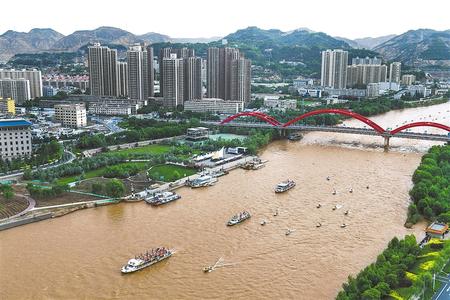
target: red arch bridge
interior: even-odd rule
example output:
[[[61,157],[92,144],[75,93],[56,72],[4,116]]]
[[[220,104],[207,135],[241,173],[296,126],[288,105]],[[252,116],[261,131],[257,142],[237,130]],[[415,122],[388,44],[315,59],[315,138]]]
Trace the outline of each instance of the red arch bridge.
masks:
[[[443,124],[432,122],[416,122],[407,124],[394,129],[387,130],[369,119],[361,115],[351,111],[339,109],[320,109],[303,114],[283,124],[274,118],[266,114],[259,112],[241,112],[228,117],[220,122],[212,122],[206,121],[201,123],[209,125],[254,128],[270,128],[282,130],[284,133],[288,130],[305,131],[317,131],[356,134],[369,135],[376,135],[384,137],[385,141],[385,147],[389,148],[389,139],[392,137],[413,139],[439,141],[450,142],[450,127]],[[319,126],[298,124],[297,122],[314,115],[322,115],[325,114],[338,114],[356,119],[366,124],[364,128],[337,126]],[[432,127],[444,130],[443,134],[418,133],[406,131],[407,129],[416,127]],[[235,119],[251,117],[261,122],[239,122]]]

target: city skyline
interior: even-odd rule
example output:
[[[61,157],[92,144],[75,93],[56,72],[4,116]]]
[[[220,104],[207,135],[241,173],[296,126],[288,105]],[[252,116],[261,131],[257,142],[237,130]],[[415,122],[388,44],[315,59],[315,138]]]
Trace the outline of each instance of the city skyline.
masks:
[[[438,0],[440,9],[435,10],[433,14],[423,14],[421,10],[416,8],[423,4],[417,0],[410,1],[408,6],[396,2],[381,0],[370,6],[370,14],[354,14],[351,10],[365,5],[359,1],[351,0],[337,2],[329,1],[318,3],[295,3],[285,0],[277,1],[277,5],[258,5],[258,14],[250,13],[255,9],[254,4],[230,0],[226,6],[220,6],[221,15],[234,15],[231,20],[224,19],[217,23],[217,14],[213,9],[219,6],[210,6],[207,0],[197,0],[186,2],[176,0],[172,2],[174,19],[181,20],[188,15],[193,17],[181,27],[175,22],[168,22],[165,14],[154,13],[151,20],[146,21],[145,15],[148,9],[135,10],[132,6],[123,6],[117,0],[111,1],[108,7],[108,14],[98,14],[105,8],[100,9],[102,4],[85,0],[80,0],[78,5],[71,8],[70,13],[61,18],[36,18],[36,15],[45,14],[51,16],[58,8],[57,1],[51,0],[38,2],[26,1],[27,10],[23,10],[23,3],[13,2],[8,2],[3,5],[5,11],[14,12],[20,10],[28,21],[26,23],[15,17],[14,13],[5,14],[4,20],[0,26],[0,34],[10,30],[27,32],[33,28],[51,28],[65,35],[70,34],[78,30],[90,30],[103,26],[118,27],[136,34],[144,34],[150,32],[155,32],[167,35],[174,38],[199,38],[222,37],[237,30],[251,26],[255,26],[265,29],[273,28],[288,31],[306,27],[312,30],[326,33],[332,36],[346,37],[351,39],[369,37],[375,37],[393,34],[400,34],[409,30],[424,28],[439,30],[446,30],[450,27],[442,21],[446,19],[446,13],[450,8],[450,4],[442,0]],[[389,11],[397,12],[395,29],[388,23],[379,22],[379,18]],[[164,8],[162,2],[148,3],[148,8],[156,12]],[[83,15],[83,26],[78,26],[80,15]],[[323,19],[335,20],[332,26]]]

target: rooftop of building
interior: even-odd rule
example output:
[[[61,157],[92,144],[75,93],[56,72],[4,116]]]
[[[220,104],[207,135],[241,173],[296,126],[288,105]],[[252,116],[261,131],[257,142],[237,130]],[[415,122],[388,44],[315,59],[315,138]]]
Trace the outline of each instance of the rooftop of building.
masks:
[[[426,232],[430,233],[441,234],[445,233],[449,228],[449,226],[448,225],[443,223],[434,222],[429,226],[427,227]]]
[[[32,124],[32,123],[26,120],[22,119],[3,119],[5,120],[0,120],[0,128],[11,127],[16,127],[31,126]]]
[[[203,127],[191,127],[193,128],[188,128],[188,131],[200,131],[209,130],[209,128]]]

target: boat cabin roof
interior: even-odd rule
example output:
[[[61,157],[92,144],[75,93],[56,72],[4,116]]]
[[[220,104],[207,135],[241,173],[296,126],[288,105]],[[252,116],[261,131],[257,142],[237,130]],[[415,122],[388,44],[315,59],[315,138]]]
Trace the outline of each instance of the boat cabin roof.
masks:
[[[129,265],[133,266],[137,266],[141,264],[142,262],[142,260],[140,259],[136,259],[132,258],[134,259],[130,259],[128,262]]]

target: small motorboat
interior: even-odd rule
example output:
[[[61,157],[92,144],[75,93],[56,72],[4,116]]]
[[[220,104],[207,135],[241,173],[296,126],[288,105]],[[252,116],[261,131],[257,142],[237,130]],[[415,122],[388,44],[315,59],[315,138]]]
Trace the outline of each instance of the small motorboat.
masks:
[[[267,221],[266,223],[266,220],[262,220],[260,223],[262,227],[263,226],[266,225]]]
[[[337,208],[336,204],[332,209],[333,211],[337,209]]]
[[[366,186],[366,189],[369,189],[369,186]]]
[[[276,210],[273,214],[273,216],[278,216],[278,210]]]
[[[287,230],[285,233],[286,236],[290,235],[293,231],[294,230],[288,229]]]
[[[203,268],[203,272],[208,273],[208,272],[212,272],[213,271],[213,267],[212,266],[208,266]]]
[[[353,190],[354,189],[350,188],[349,193],[353,193]]]
[[[335,189],[334,189],[332,193],[332,195],[336,195],[337,193]]]
[[[322,225],[319,221],[316,225],[316,228],[318,228],[322,226]]]
[[[320,203],[318,204],[317,204],[316,208],[321,208],[322,205]]]
[[[344,222],[342,225],[341,223],[341,226],[339,227],[344,228],[347,226]]]
[[[348,215],[349,214],[349,210],[348,210],[344,212],[344,215]]]
[[[329,175],[328,177],[327,175],[326,180],[329,181],[330,179]]]

